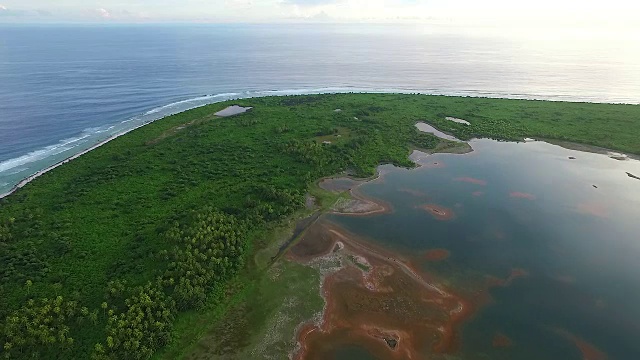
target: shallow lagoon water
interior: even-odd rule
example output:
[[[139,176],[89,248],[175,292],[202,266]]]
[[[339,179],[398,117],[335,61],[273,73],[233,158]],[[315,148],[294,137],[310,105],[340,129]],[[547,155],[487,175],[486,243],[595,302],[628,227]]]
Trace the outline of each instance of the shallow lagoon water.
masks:
[[[465,155],[445,154],[414,156],[423,166],[417,169],[399,169],[392,166],[383,166],[384,177],[359,188],[360,193],[389,202],[394,212],[370,217],[328,216],[331,221],[407,258],[425,273],[434,274],[441,282],[454,289],[475,288],[484,283],[494,283],[489,289],[491,300],[462,328],[459,352],[464,358],[519,359],[640,359],[640,346],[636,339],[640,331],[640,279],[640,240],[640,181],[627,176],[625,172],[640,173],[640,162],[635,160],[618,161],[603,155],[570,150],[542,142],[510,143],[475,139],[471,144],[475,151]],[[422,207],[431,204],[450,211],[455,215],[447,220],[434,216]],[[447,249],[451,256],[440,261],[429,261],[426,255],[431,249]],[[337,359],[347,359],[350,350],[336,352]]]

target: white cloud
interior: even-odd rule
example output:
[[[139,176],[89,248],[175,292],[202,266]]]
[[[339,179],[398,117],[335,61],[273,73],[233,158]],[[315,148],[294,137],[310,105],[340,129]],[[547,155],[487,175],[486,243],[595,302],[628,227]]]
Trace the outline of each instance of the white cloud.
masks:
[[[86,22],[110,21],[119,22],[263,22],[327,21],[345,23],[383,22],[456,25],[467,26],[484,26],[505,29],[517,27],[548,28],[554,25],[590,27],[596,29],[600,27],[640,28],[640,24],[635,16],[640,10],[640,3],[627,0],[609,0],[605,3],[600,0],[582,0],[577,7],[574,0],[538,0],[534,2],[519,2],[511,0],[288,0],[57,0],[1,0],[0,13],[4,21],[27,22],[31,21]]]
[[[296,5],[306,7],[315,7],[327,5],[339,2],[341,2],[341,0],[283,0],[282,3],[285,4]]]
[[[106,19],[111,18],[111,13],[107,10],[104,8],[99,8],[97,10],[100,16],[101,17]]]
[[[253,5],[253,2],[250,0],[226,0],[225,3],[226,6],[233,7],[249,7]]]

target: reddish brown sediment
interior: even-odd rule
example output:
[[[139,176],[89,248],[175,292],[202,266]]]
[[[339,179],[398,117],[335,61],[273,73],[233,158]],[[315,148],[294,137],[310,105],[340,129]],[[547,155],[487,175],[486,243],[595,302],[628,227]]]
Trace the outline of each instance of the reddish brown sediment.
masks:
[[[512,268],[509,275],[506,279],[502,279],[492,276],[488,277],[488,283],[489,287],[493,287],[498,286],[504,287],[509,286],[512,282],[518,278],[529,276],[529,272],[527,270],[519,268]]]
[[[473,196],[478,197],[484,195],[484,192],[480,191],[476,191],[472,193]]]
[[[598,348],[581,338],[563,329],[559,329],[555,328],[554,331],[574,344],[582,354],[582,360],[607,360],[608,356]]]
[[[510,195],[510,197],[514,198],[531,200],[535,200],[536,198],[536,196],[532,194],[521,192],[511,192]]]
[[[591,203],[581,203],[576,206],[576,211],[581,214],[593,216],[603,218],[609,218],[608,209],[603,204],[590,202]]]
[[[487,185],[487,182],[484,180],[474,178],[470,177],[458,177],[460,178],[455,178],[454,181],[461,182],[465,182],[478,185],[485,186]]]
[[[448,250],[444,249],[430,249],[432,250],[428,250],[425,254],[424,259],[428,261],[441,261],[446,259],[450,256],[450,252]]]
[[[508,337],[504,334],[499,332],[494,335],[494,336],[492,340],[492,346],[495,348],[505,348],[513,346],[513,341]]]
[[[360,239],[328,221],[322,221],[314,225],[328,232],[345,247],[335,255],[352,258],[357,256],[366,260],[367,270],[360,269],[350,261],[343,261],[344,267],[325,276],[322,286],[322,293],[326,303],[322,319],[318,323],[305,325],[298,333],[299,349],[295,359],[328,359],[338,347],[346,345],[358,345],[377,356],[387,359],[427,359],[433,354],[453,353],[458,349],[460,325],[477,309],[477,304],[467,300],[434,282],[398,256]]]
[[[418,207],[426,211],[430,214],[436,219],[439,220],[444,221],[453,219],[455,217],[455,213],[451,209],[435,204],[426,204]]]

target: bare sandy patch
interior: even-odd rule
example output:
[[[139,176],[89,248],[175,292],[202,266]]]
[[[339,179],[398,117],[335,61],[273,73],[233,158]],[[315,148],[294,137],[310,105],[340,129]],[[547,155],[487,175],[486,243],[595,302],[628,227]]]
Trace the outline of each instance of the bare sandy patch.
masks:
[[[214,115],[221,117],[227,117],[241,114],[246,112],[252,109],[252,107],[242,107],[237,105],[233,105],[215,113]]]
[[[461,124],[467,125],[471,125],[468,121],[461,119],[453,117],[445,117],[446,120]]]

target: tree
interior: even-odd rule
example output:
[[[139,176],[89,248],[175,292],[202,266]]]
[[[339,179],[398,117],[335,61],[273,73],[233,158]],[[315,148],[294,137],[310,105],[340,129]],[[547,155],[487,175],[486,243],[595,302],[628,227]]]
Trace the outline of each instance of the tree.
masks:
[[[101,304],[101,308],[102,308],[105,315],[106,317],[107,307],[108,309],[108,304],[106,302],[102,302]]]
[[[33,284],[31,280],[26,280],[25,285],[27,292],[28,295],[30,295],[31,288]]]

